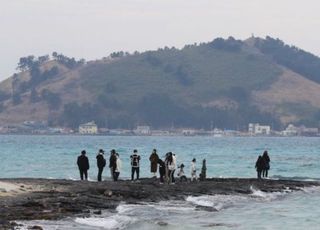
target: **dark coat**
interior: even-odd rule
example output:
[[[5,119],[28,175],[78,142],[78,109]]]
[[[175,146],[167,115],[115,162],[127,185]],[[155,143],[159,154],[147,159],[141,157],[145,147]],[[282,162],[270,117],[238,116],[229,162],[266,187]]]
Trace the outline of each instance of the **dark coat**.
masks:
[[[256,167],[257,171],[262,171],[264,169],[265,165],[264,158],[263,160],[262,156],[259,156],[256,162],[255,169]]]
[[[114,168],[115,170],[117,165],[116,164],[117,158],[115,154],[111,154],[110,158],[109,159],[109,168]]]
[[[151,171],[152,173],[156,173],[157,171],[157,166],[159,158],[160,157],[156,154],[158,153],[152,153],[149,158],[149,159],[151,163]]]
[[[266,153],[264,153],[262,157],[264,162],[264,168],[262,169],[266,170],[269,170],[270,168],[270,158],[268,154]]]
[[[88,157],[87,157],[84,155],[80,155],[77,160],[77,164],[80,170],[89,170],[89,162]]]
[[[104,168],[106,164],[106,161],[103,155],[104,154],[99,154],[96,156],[97,162],[97,167],[100,168]]]
[[[160,176],[161,175],[165,175],[166,170],[165,163],[160,159],[158,159],[159,169]]]

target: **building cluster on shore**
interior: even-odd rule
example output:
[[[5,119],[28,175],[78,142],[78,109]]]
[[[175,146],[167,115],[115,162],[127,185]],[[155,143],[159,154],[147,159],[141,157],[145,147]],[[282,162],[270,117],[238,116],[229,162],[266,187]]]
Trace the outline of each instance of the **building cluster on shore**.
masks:
[[[63,127],[49,127],[46,122],[40,121],[26,121],[22,123],[14,125],[0,126],[0,134],[69,134],[92,135],[133,136],[139,136],[211,136],[215,137],[250,136],[282,136],[286,137],[295,136],[314,136],[312,137],[320,136],[320,131],[318,127],[307,127],[303,125],[297,126],[290,124],[284,129],[280,131],[273,130],[270,125],[262,125],[258,123],[249,123],[247,130],[235,130],[212,128],[209,130],[202,129],[182,128],[158,129],[152,129],[152,127],[144,125],[138,126],[134,129],[111,129],[98,127],[96,123],[92,121],[79,125],[78,129],[74,129]]]

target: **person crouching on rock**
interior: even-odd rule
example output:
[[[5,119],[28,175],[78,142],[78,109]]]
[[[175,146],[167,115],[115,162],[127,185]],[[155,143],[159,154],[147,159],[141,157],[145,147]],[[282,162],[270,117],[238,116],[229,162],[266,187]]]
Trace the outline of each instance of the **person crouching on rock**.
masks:
[[[104,157],[104,150],[102,149],[100,149],[96,157],[97,161],[98,173],[97,179],[98,181],[102,181],[102,174],[103,170],[106,165],[106,161]]]
[[[134,175],[136,172],[136,179],[139,180],[139,169],[140,155],[139,157],[138,152],[136,149],[132,152],[134,153],[130,156],[131,160],[131,178],[132,182],[134,179]]]
[[[256,162],[255,167],[257,171],[257,178],[260,179],[261,179],[261,174],[264,167],[264,160],[260,154]]]
[[[109,163],[110,173],[113,180],[114,182],[115,180],[115,176],[114,178],[116,167],[116,162],[117,160],[116,153],[115,149],[112,149],[110,152],[111,156],[110,154]]]
[[[87,172],[89,169],[89,161],[87,156],[86,155],[86,151],[84,150],[82,150],[80,156],[78,156],[77,163],[79,169],[80,175],[81,180],[83,180],[85,175],[85,180],[89,179],[88,178],[88,172]]]
[[[119,177],[122,164],[120,158],[119,154],[117,152],[116,155],[116,168],[114,174],[114,181],[118,181],[118,179]]]
[[[191,163],[191,181],[195,180],[193,179],[197,180],[196,169],[196,160],[194,157]]]
[[[151,165],[151,173],[153,173],[153,175],[156,179],[157,168],[157,164],[158,164],[159,157],[157,153],[157,150],[155,149],[153,149],[153,151],[149,158]]]
[[[180,180],[180,182],[187,181],[187,177],[185,175],[184,170],[184,166],[185,168],[184,164],[182,164],[178,167],[179,169],[179,171],[177,175],[179,176]]]
[[[166,169],[165,162],[163,160],[159,159],[158,160],[159,168],[160,180],[160,184],[163,184],[164,182],[164,178],[166,173]]]

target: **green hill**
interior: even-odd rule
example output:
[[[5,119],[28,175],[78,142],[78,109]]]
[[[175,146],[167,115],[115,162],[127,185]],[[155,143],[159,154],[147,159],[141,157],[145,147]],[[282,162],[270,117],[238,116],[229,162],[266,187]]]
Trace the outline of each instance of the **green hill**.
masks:
[[[245,129],[250,121],[270,124],[279,127],[291,122],[316,125],[319,119],[320,106],[317,92],[320,88],[319,77],[315,74],[320,72],[319,58],[295,47],[290,47],[274,39],[251,38],[245,41],[236,40],[231,37],[227,39],[218,38],[208,43],[196,45],[187,45],[183,49],[165,48],[147,52],[130,54],[122,52],[114,53],[102,60],[89,62],[79,61],[54,52],[52,61],[45,56],[37,58],[30,56],[20,60],[19,67],[23,72],[5,81],[0,84],[0,124],[17,123],[27,120],[47,120],[52,125],[61,125],[76,127],[83,122],[94,120],[101,126],[112,128],[132,128],[140,124],[147,124],[155,128],[182,127],[191,127],[209,129],[213,125],[220,128]],[[307,62],[312,59],[312,71],[308,71],[311,64]]]

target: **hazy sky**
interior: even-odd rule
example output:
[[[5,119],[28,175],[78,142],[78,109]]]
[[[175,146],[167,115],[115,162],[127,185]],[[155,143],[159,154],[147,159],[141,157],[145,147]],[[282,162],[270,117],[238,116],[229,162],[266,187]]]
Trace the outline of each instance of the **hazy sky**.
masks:
[[[233,36],[240,39],[245,39],[252,34],[264,37],[268,35],[280,38],[286,42],[320,55],[320,12],[320,2],[315,0],[179,0],[0,0],[0,52],[1,56],[0,69],[0,81],[14,73],[19,57],[26,56],[31,54],[36,55],[50,54],[54,51],[61,52],[66,55],[89,60],[98,59],[118,50],[131,51],[137,50],[142,51],[167,46],[181,47],[186,44],[210,41],[217,37],[224,37]]]

